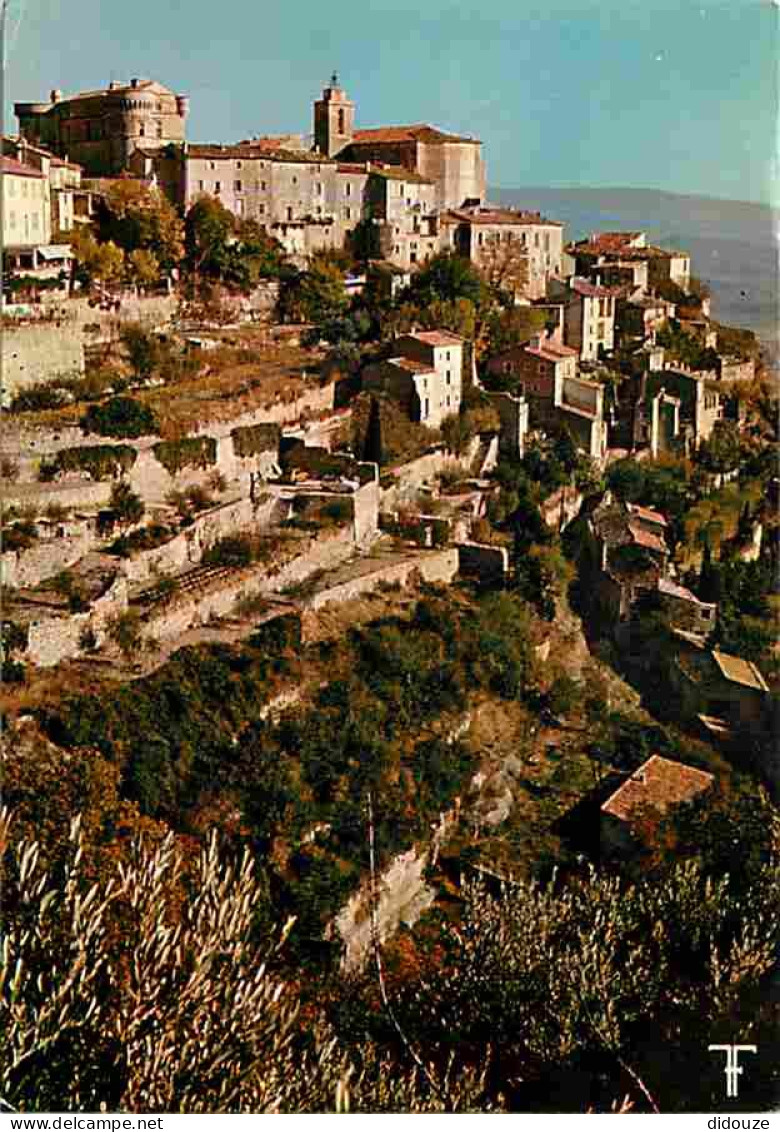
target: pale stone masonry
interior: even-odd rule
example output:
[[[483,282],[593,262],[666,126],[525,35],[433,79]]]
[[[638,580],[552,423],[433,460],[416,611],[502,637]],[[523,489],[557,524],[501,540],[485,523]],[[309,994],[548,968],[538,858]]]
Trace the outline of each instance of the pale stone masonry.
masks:
[[[124,171],[136,147],[160,151],[171,143],[179,145],[184,141],[188,99],[173,92],[155,80],[132,78],[129,83],[111,82],[107,88],[65,96],[58,90],[52,90],[49,101],[40,103],[16,102],[14,111],[19,121],[19,133],[33,144],[44,146],[62,158],[78,161],[89,175],[112,175]]]
[[[462,392],[463,339],[444,331],[421,331],[398,338],[396,342],[397,356],[366,369],[363,375],[363,388],[372,392],[383,393],[399,401],[411,419],[433,429],[438,428],[446,417],[459,412]]]
[[[495,276],[504,273],[502,285],[519,297],[532,300],[544,298],[549,279],[562,273],[563,223],[545,219],[539,213],[476,205],[448,210],[441,218],[442,234],[441,247],[450,249],[468,258],[477,265],[488,268]]]
[[[598,361],[601,352],[609,353],[614,349],[616,301],[617,294],[615,290],[576,276],[567,282],[557,279],[550,279],[548,293],[552,299],[563,302],[565,307],[564,324],[564,340],[567,345],[577,350],[582,361]]]

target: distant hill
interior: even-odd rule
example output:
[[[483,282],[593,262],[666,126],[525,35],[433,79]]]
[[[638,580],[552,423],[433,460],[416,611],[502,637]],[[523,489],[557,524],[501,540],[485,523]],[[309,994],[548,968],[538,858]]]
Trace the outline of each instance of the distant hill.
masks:
[[[780,226],[780,212],[767,205],[671,193],[650,189],[590,188],[555,189],[535,186],[515,189],[490,188],[489,198],[505,205],[533,208],[566,224],[566,239],[578,239],[600,230],[642,230],[661,245],[688,250],[693,257],[693,271],[713,288],[713,315],[721,321],[746,327],[758,333],[775,363],[780,357],[779,303],[777,237]]]

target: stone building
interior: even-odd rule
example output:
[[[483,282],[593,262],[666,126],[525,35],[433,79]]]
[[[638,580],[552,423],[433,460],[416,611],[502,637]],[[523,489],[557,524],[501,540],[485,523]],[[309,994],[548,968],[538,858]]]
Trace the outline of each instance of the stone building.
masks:
[[[2,206],[3,256],[11,267],[36,269],[39,261],[38,251],[43,246],[49,245],[51,240],[51,204],[47,177],[42,171],[4,155],[0,160],[0,171],[2,175]]]
[[[616,302],[618,294],[616,290],[576,276],[567,282],[557,279],[550,279],[548,293],[552,299],[563,302],[565,308],[564,317],[564,340],[567,345],[576,349],[582,361],[598,361],[602,353],[610,353],[614,348]]]
[[[69,232],[80,223],[88,222],[91,215],[91,195],[82,185],[82,169],[77,163],[63,160],[44,148],[31,145],[25,139],[17,137],[3,137],[2,142],[3,154],[42,173],[47,178],[51,221],[51,234]]]
[[[614,267],[619,264],[624,268],[631,264],[646,264],[645,286],[652,287],[664,282],[672,282],[687,292],[690,285],[690,255],[682,251],[664,249],[648,244],[645,232],[595,232],[588,239],[576,242],[568,249],[575,259],[577,272],[587,275]],[[639,285],[637,277],[633,281]]]
[[[377,393],[383,393],[400,402],[411,419],[432,428],[439,428],[445,417],[459,412],[462,394],[463,339],[448,332],[438,331],[419,331],[396,339],[397,356],[366,368],[363,374],[363,389]]]
[[[706,794],[713,788],[715,780],[711,773],[654,754],[626,780],[601,806],[601,851],[622,853],[641,844],[641,826],[648,821],[655,823],[679,806],[689,803]]]
[[[544,298],[549,278],[562,274],[563,238],[563,223],[545,219],[538,213],[478,205],[449,210],[441,217],[441,249],[450,248],[486,269],[500,281],[501,286],[520,297],[533,300]]]
[[[89,175],[112,175],[124,171],[136,147],[158,151],[171,144],[180,145],[184,142],[188,100],[153,80],[134,78],[129,83],[111,82],[107,88],[65,96],[58,90],[53,90],[48,103],[15,103],[20,134],[33,144],[45,147],[60,157],[77,161]]]

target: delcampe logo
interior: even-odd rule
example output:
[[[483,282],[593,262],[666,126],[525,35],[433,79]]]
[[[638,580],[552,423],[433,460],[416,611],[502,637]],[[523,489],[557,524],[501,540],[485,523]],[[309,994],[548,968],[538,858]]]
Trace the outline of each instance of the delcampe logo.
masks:
[[[720,1051],[726,1053],[726,1065],[725,1069],[726,1081],[726,1096],[736,1098],[738,1094],[738,1080],[744,1069],[739,1064],[739,1052],[757,1053],[757,1045],[713,1044],[708,1047],[709,1051]]]

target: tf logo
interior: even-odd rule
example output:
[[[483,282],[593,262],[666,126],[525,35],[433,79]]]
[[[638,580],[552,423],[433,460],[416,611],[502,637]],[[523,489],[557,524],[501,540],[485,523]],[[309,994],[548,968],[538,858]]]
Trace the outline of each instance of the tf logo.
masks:
[[[736,1098],[738,1094],[738,1080],[744,1069],[739,1064],[739,1052],[757,1053],[757,1045],[751,1045],[718,1044],[708,1046],[709,1051],[718,1051],[726,1053],[726,1064],[725,1068],[726,1082],[726,1096]]]

